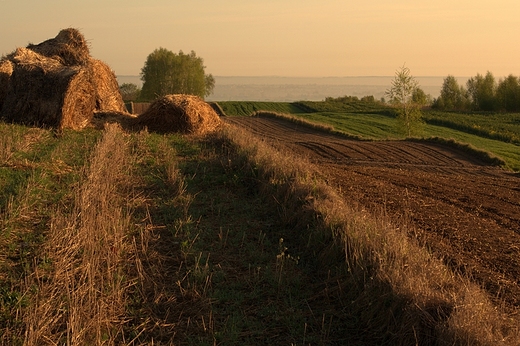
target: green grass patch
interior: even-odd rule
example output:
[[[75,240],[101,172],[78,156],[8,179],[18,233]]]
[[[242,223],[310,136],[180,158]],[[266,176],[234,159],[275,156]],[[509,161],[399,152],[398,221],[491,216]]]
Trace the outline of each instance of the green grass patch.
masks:
[[[313,123],[319,123],[331,126],[334,130],[342,132],[365,139],[376,140],[402,138],[402,130],[398,127],[395,119],[381,114],[362,114],[340,113],[319,112],[315,113],[296,114],[295,116],[299,117]]]
[[[380,114],[395,116],[393,108],[379,102],[370,101],[352,100],[343,101],[332,99],[333,100],[319,101],[305,101],[295,102],[294,105],[309,112],[328,113],[342,113],[365,114],[365,113]]]
[[[150,292],[153,299],[136,303],[132,307],[135,325],[128,330],[141,327],[140,316],[154,309],[155,324],[176,324],[170,333],[156,333],[151,326],[144,328],[138,339],[142,344],[153,340],[191,345],[294,344],[322,344],[340,342],[348,336],[346,320],[332,312],[338,308],[313,299],[320,294],[327,282],[326,277],[335,271],[321,273],[315,258],[309,255],[308,238],[280,219],[280,210],[283,206],[272,197],[268,202],[259,194],[260,182],[253,168],[229,148],[229,144],[214,138],[201,142],[182,141],[175,135],[161,136],[151,134],[137,138],[141,143],[137,152],[140,162],[137,171],[142,183],[135,188],[143,190],[148,200],[146,208],[137,208],[135,216],[136,220],[148,218],[156,231],[150,246],[163,259],[160,279],[155,286],[160,288],[162,282],[176,283],[160,289],[161,294]],[[167,182],[166,165],[174,160],[184,179],[186,188],[183,195],[176,196]],[[171,155],[161,159],[164,151],[170,151]],[[190,147],[186,153],[178,149]],[[169,305],[171,300],[177,301],[177,305]]]
[[[296,103],[282,102],[261,102],[225,101],[223,102],[218,102],[218,104],[227,116],[249,116],[255,112],[260,111],[269,111],[274,112],[295,114],[307,112]]]
[[[476,135],[482,137],[501,141],[516,144],[520,144],[520,113],[471,113],[471,114],[455,112],[425,111],[424,114],[425,121],[430,124],[449,128]]]

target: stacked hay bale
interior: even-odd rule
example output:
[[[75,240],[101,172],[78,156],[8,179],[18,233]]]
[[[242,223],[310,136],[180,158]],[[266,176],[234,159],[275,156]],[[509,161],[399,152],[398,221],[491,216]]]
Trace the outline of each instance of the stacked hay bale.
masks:
[[[188,134],[204,134],[215,130],[222,123],[219,117],[210,105],[197,96],[175,94],[177,95],[167,95],[153,102],[146,112],[137,117],[134,123],[134,127],[141,128],[146,128],[151,131],[163,133],[168,132],[176,132]]]
[[[87,65],[90,59],[90,53],[88,45],[84,37],[79,30],[73,28],[69,28],[60,31],[56,37],[45,41],[36,45],[31,44],[27,46],[27,48],[41,55],[57,60],[63,65],[68,66]]]
[[[80,129],[89,124],[95,108],[94,89],[88,69],[77,66],[65,66],[58,60],[41,55],[26,48],[18,48],[10,57],[14,67],[2,108],[1,115],[5,120],[43,126],[49,126],[61,129],[65,128]]]
[[[50,127],[80,129],[90,124],[96,111],[103,112],[126,112],[115,75],[106,64],[91,57],[87,43],[82,34],[76,29],[64,29],[54,38],[35,45],[29,45],[25,48],[20,48],[0,61],[0,117],[10,121]]]

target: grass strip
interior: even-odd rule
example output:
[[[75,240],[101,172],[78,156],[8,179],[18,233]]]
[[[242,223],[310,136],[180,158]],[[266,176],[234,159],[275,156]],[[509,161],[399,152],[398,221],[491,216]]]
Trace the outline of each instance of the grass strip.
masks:
[[[130,157],[123,133],[119,127],[113,125],[106,128],[102,138],[95,148],[74,192],[73,206],[71,210],[56,210],[41,256],[45,260],[35,266],[33,275],[27,285],[38,290],[25,317],[26,330],[25,345],[63,344],[76,345],[114,343],[121,338],[121,319],[123,315],[125,303],[123,277],[121,262],[125,251],[124,237],[129,225],[129,217],[125,210],[125,195],[121,194],[124,189]]]

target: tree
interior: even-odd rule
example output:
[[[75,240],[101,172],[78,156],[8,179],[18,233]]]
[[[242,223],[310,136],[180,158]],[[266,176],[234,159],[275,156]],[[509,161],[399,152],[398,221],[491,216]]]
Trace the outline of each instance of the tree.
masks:
[[[503,80],[500,80],[496,91],[497,101],[501,110],[516,112],[520,111],[520,82],[518,77],[510,75]]]
[[[395,105],[398,109],[398,118],[403,124],[406,130],[408,136],[411,136],[421,122],[421,113],[420,109],[421,105],[413,101],[413,96],[419,87],[418,83],[414,77],[410,75],[410,70],[403,65],[400,69],[396,71],[394,79],[393,78],[391,88],[387,90],[385,94],[389,97],[391,104]]]
[[[141,91],[136,84],[132,83],[124,83],[118,87],[124,101],[134,101],[138,99]]]
[[[148,56],[144,66],[141,71],[141,78],[143,82],[142,94],[142,98],[150,100],[169,94],[186,94],[195,95],[203,98],[211,94],[215,84],[215,80],[211,74],[205,74],[205,68],[202,58],[198,57],[194,51],[189,54],[185,54],[181,51],[177,54],[170,51],[164,48],[160,48],[155,50]]]
[[[373,95],[366,95],[368,96],[363,96],[361,99],[361,101],[366,102],[371,102],[371,103],[375,102],[375,99]]]
[[[467,92],[464,87],[460,86],[458,82],[454,76],[449,75],[444,79],[439,98],[437,101],[439,108],[451,110],[462,110],[467,108],[468,104],[468,99]]]
[[[412,101],[419,106],[426,106],[431,104],[432,102],[432,98],[430,94],[426,94],[420,87],[418,87],[413,91],[412,96]]]
[[[488,71],[485,77],[479,74],[477,76],[470,78],[467,82],[467,89],[472,101],[472,105],[475,110],[479,110],[490,111],[495,110],[496,106],[496,84],[495,79],[492,73]]]

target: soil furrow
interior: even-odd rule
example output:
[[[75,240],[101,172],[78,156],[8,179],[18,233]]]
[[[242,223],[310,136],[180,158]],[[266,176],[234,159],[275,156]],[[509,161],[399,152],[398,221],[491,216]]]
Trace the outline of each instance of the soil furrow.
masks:
[[[520,204],[519,177],[499,168],[488,166],[462,152],[440,144],[394,141],[374,142],[354,141],[308,128],[279,119],[256,117],[227,117],[228,122],[241,126],[262,137],[306,157],[319,167],[323,176],[347,198],[364,208],[377,212],[383,211],[398,221],[403,219],[412,224],[412,236],[417,237],[433,252],[444,258],[449,265],[470,275],[495,298],[511,306],[520,307]]]

